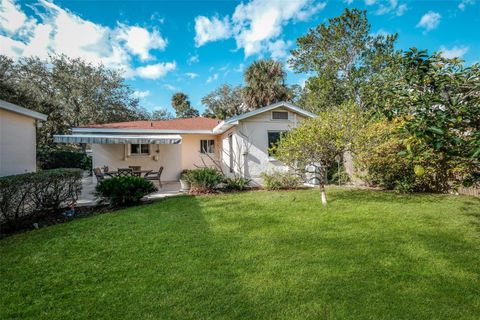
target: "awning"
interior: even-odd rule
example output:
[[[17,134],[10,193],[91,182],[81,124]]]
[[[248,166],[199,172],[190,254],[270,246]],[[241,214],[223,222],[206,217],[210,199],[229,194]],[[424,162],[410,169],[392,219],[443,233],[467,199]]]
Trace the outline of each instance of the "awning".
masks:
[[[180,135],[113,135],[91,134],[74,134],[72,135],[54,135],[54,142],[59,143],[77,143],[100,144],[181,144],[182,139]]]

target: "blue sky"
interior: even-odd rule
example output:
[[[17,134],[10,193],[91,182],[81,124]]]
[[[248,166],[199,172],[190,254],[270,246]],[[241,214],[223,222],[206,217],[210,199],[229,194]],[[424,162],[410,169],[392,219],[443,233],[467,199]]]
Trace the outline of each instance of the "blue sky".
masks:
[[[170,98],[175,91],[183,91],[189,95],[193,106],[203,111],[200,98],[225,82],[233,85],[242,84],[242,72],[252,61],[261,57],[271,57],[285,62],[288,58],[290,49],[295,48],[295,39],[311,28],[341,13],[345,7],[367,9],[373,33],[399,33],[398,48],[405,49],[414,46],[432,51],[442,51],[447,56],[460,56],[469,63],[479,62],[480,46],[480,1],[471,0],[421,1],[389,0],[359,0],[331,1],[301,0],[277,1],[254,0],[241,2],[235,1],[50,1],[43,0],[28,1],[0,0],[0,53],[15,58],[32,55],[44,57],[51,51],[81,57],[94,63],[103,63],[112,68],[118,68],[124,71],[128,82],[136,92],[143,106],[148,109],[166,108],[171,111]],[[308,75],[294,73],[288,69],[287,82],[302,84]]]

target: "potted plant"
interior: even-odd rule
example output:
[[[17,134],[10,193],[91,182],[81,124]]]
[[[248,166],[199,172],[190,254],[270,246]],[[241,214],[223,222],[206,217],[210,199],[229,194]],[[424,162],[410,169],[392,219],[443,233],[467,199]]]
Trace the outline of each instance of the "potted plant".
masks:
[[[190,170],[186,169],[181,172],[180,177],[181,191],[187,192],[190,190],[191,186],[190,178],[189,176]]]

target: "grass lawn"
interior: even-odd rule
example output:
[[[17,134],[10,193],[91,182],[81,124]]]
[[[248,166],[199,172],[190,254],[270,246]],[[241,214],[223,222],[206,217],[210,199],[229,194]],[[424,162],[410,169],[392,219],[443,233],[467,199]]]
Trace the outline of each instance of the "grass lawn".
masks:
[[[49,227],[0,240],[0,319],[237,319],[269,318],[274,319],[480,319],[480,201],[474,198],[439,195],[400,195],[382,192],[329,189],[330,203],[328,208],[322,208],[317,190],[286,192],[252,192],[214,196],[180,197]]]

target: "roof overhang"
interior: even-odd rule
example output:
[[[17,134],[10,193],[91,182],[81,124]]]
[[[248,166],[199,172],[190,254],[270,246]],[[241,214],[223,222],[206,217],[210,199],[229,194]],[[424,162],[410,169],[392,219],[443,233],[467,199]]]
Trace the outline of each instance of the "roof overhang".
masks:
[[[73,134],[71,135],[54,135],[54,142],[59,143],[77,143],[100,144],[181,144],[182,138],[178,135],[121,135],[91,134]]]
[[[87,134],[133,134],[131,135],[142,134],[154,135],[161,134],[212,134],[212,130],[185,130],[163,129],[148,129],[126,128],[94,128],[84,127],[80,128],[72,128],[72,133]]]
[[[228,119],[218,124],[213,130],[213,134],[220,134],[225,132],[235,125],[237,125],[240,121],[257,115],[266,112],[279,108],[284,108],[304,116],[308,118],[312,118],[316,117],[316,115],[294,105],[287,102],[282,101],[282,102],[275,103],[268,106],[257,109]]]
[[[19,106],[8,102],[3,100],[0,100],[0,109],[8,110],[9,111],[26,116],[33,118],[37,120],[46,121],[47,119],[47,115],[38,112],[25,108]]]

